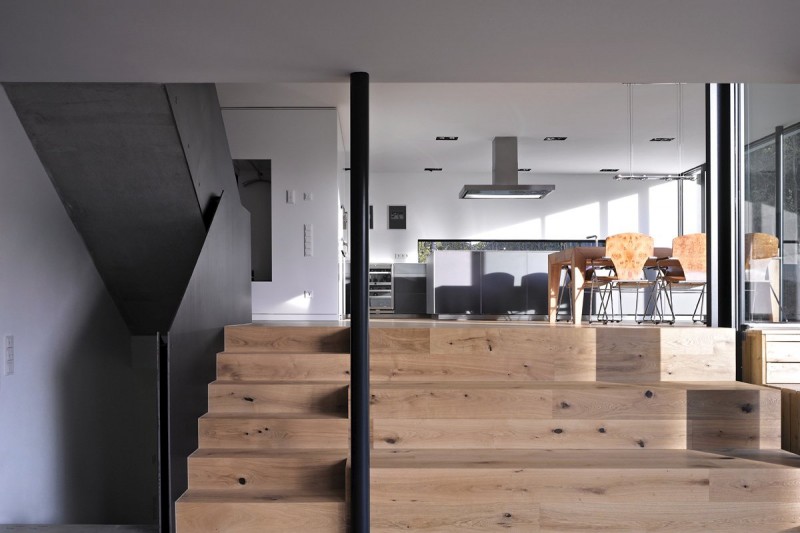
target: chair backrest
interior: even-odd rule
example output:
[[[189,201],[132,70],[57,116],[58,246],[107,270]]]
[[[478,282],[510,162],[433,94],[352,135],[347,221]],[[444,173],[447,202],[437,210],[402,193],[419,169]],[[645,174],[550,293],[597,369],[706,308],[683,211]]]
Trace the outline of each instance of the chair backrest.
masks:
[[[653,237],[639,233],[624,233],[610,236],[606,240],[606,254],[613,263],[619,280],[629,281],[642,279],[644,266],[648,258],[652,257],[654,253]]]
[[[684,273],[684,277],[686,281],[706,281],[706,234],[701,233],[679,236],[673,239],[672,246],[672,257],[678,260]]]
[[[749,233],[745,235],[745,269],[751,269],[750,260],[766,259],[778,257],[779,253],[779,246],[777,237],[773,235],[764,233]]]

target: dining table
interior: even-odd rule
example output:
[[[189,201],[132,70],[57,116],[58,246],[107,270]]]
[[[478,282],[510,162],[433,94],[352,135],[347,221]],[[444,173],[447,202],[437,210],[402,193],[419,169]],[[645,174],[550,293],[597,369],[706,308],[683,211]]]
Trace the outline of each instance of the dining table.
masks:
[[[569,265],[573,282],[571,286],[572,316],[573,322],[576,326],[581,323],[583,306],[583,290],[584,276],[587,264],[590,260],[605,257],[606,250],[604,246],[580,246],[563,249],[548,255],[548,315],[550,324],[556,322],[559,303],[558,299],[561,280],[561,271],[564,266]],[[672,251],[671,247],[656,247],[654,251],[654,255],[647,260],[645,266],[654,267],[658,259],[671,257]]]

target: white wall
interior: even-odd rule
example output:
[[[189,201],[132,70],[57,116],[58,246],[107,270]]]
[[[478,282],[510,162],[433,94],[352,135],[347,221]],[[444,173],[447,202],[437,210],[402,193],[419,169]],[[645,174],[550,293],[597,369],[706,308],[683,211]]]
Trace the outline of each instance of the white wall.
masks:
[[[156,481],[152,455],[155,451],[155,381],[152,369],[132,369],[130,335],[32,147],[4,92],[0,90],[0,321],[0,336],[13,334],[16,359],[15,374],[0,376],[0,523],[152,523]]]
[[[556,190],[542,200],[462,200],[457,197],[464,183],[488,183],[492,177],[475,174],[435,173],[421,172],[408,174],[386,173],[371,175],[370,202],[374,207],[374,228],[370,233],[370,261],[417,262],[417,239],[580,239],[596,234],[603,238],[610,234],[630,231],[648,233],[654,236],[656,246],[671,246],[671,239],[677,235],[677,186],[675,182],[650,181],[614,181],[611,176],[558,176],[551,179],[521,179],[520,183],[550,183],[556,185]],[[407,205],[407,230],[388,230],[388,205]],[[397,254],[407,254],[406,258],[397,258]]]
[[[336,109],[223,109],[223,116],[232,157],[236,159],[272,159],[273,267],[272,282],[253,282],[253,318],[257,320],[278,319],[337,319],[339,308],[339,234],[337,230],[339,203],[337,180],[339,128]],[[304,257],[303,224],[313,224],[313,257]],[[295,190],[295,205],[286,202],[286,190]],[[304,290],[313,292],[313,298],[304,298]],[[304,201],[304,193],[310,193],[314,199]]]

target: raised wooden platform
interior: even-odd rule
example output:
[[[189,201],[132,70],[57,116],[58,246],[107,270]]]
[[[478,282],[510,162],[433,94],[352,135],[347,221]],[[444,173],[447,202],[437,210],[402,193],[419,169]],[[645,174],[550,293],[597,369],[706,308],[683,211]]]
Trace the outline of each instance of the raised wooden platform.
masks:
[[[781,393],[777,390],[733,381],[735,360],[733,331],[696,327],[564,327],[524,323],[432,324],[375,322],[371,328],[372,530],[385,531],[783,531],[800,527],[800,460],[781,450]],[[200,449],[189,458],[189,490],[176,505],[178,532],[346,531],[346,461],[348,453],[349,332],[345,326],[246,325],[226,328],[226,351],[218,355],[218,380],[209,386],[209,413],[199,420]]]

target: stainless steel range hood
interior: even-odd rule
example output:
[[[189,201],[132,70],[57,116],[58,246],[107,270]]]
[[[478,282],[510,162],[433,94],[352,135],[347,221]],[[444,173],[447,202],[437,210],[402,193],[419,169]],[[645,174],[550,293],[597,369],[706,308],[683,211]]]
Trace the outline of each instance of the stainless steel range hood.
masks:
[[[540,199],[556,189],[554,185],[519,185],[518,180],[518,144],[517,137],[494,137],[493,142],[493,171],[491,184],[465,185],[458,196],[462,199]]]

